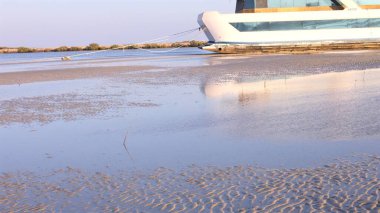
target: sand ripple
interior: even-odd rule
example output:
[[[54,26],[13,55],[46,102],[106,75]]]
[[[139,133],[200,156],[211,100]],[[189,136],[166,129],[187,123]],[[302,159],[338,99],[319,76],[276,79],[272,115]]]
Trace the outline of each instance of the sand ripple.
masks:
[[[225,168],[192,166],[181,171],[175,171],[164,168],[160,168],[150,173],[131,173],[121,172],[110,175],[102,173],[90,173],[70,168],[58,170],[44,176],[26,172],[22,173],[3,173],[0,177],[0,212],[51,212],[55,211],[74,212],[90,211],[123,212],[271,212],[380,212],[380,158],[375,156],[368,156],[355,160],[340,160],[335,163],[316,168],[304,169],[270,169],[248,166],[238,166]]]

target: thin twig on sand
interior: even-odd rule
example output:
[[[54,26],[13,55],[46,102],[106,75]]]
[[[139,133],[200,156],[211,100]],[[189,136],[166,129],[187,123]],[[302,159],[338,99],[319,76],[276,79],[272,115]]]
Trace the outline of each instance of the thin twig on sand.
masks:
[[[133,162],[134,160],[127,147],[127,138],[128,132],[125,136],[124,140],[123,145],[129,157]]]

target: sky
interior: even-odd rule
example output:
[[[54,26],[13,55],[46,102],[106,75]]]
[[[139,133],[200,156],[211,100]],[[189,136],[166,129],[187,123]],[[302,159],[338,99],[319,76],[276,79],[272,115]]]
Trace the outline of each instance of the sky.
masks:
[[[198,27],[197,16],[204,11],[218,11],[228,13],[233,13],[235,8],[235,0],[0,0],[0,46],[15,47],[23,46],[32,47],[83,46],[93,42],[105,45],[135,43],[144,41]],[[195,33],[179,40],[196,39],[194,40],[207,40],[203,33]]]

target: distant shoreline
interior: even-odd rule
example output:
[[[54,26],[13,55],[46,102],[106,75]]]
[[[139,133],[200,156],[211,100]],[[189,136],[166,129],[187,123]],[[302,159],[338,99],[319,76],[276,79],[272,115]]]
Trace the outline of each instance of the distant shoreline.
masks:
[[[187,41],[167,43],[148,43],[144,44],[118,45],[112,45],[108,46],[100,45],[96,43],[92,43],[87,46],[63,46],[55,48],[41,48],[19,47],[0,47],[0,54],[21,53],[45,52],[57,52],[80,51],[92,51],[112,49],[147,49],[166,48],[189,47],[197,47],[205,45],[208,42],[202,41],[197,41],[193,40],[191,41]]]

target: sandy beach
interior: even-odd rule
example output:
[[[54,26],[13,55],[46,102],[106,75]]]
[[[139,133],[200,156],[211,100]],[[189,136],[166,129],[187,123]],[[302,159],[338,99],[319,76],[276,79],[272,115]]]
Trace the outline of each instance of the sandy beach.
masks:
[[[13,72],[1,73],[0,85],[7,85],[33,83],[39,82],[54,81],[71,80],[80,79],[93,78],[112,77],[123,73],[137,71],[153,69],[153,67],[133,66],[128,67],[100,67],[78,68],[65,69],[47,70],[36,70],[20,72]]]
[[[76,61],[0,64],[0,118],[0,212],[262,212],[380,212],[380,51],[333,52],[320,54],[251,56],[235,55],[194,54],[191,48],[192,53],[172,56],[88,59]]]
[[[2,211],[10,212],[15,211],[51,212],[61,209],[67,212],[75,211],[108,212],[322,212],[337,212],[341,211],[358,212],[379,212],[379,174],[380,158],[372,156],[361,156],[355,161],[340,160],[328,165],[311,169],[269,169],[254,167],[239,166],[222,168],[216,167],[201,167],[193,166],[180,171],[160,168],[148,174],[132,174],[128,172],[122,172],[112,175],[101,173],[88,173],[81,170],[69,168],[54,171],[42,177],[34,173],[6,173],[2,175],[0,189],[5,192],[0,201],[3,206]],[[31,198],[40,202],[38,203],[31,202]]]

